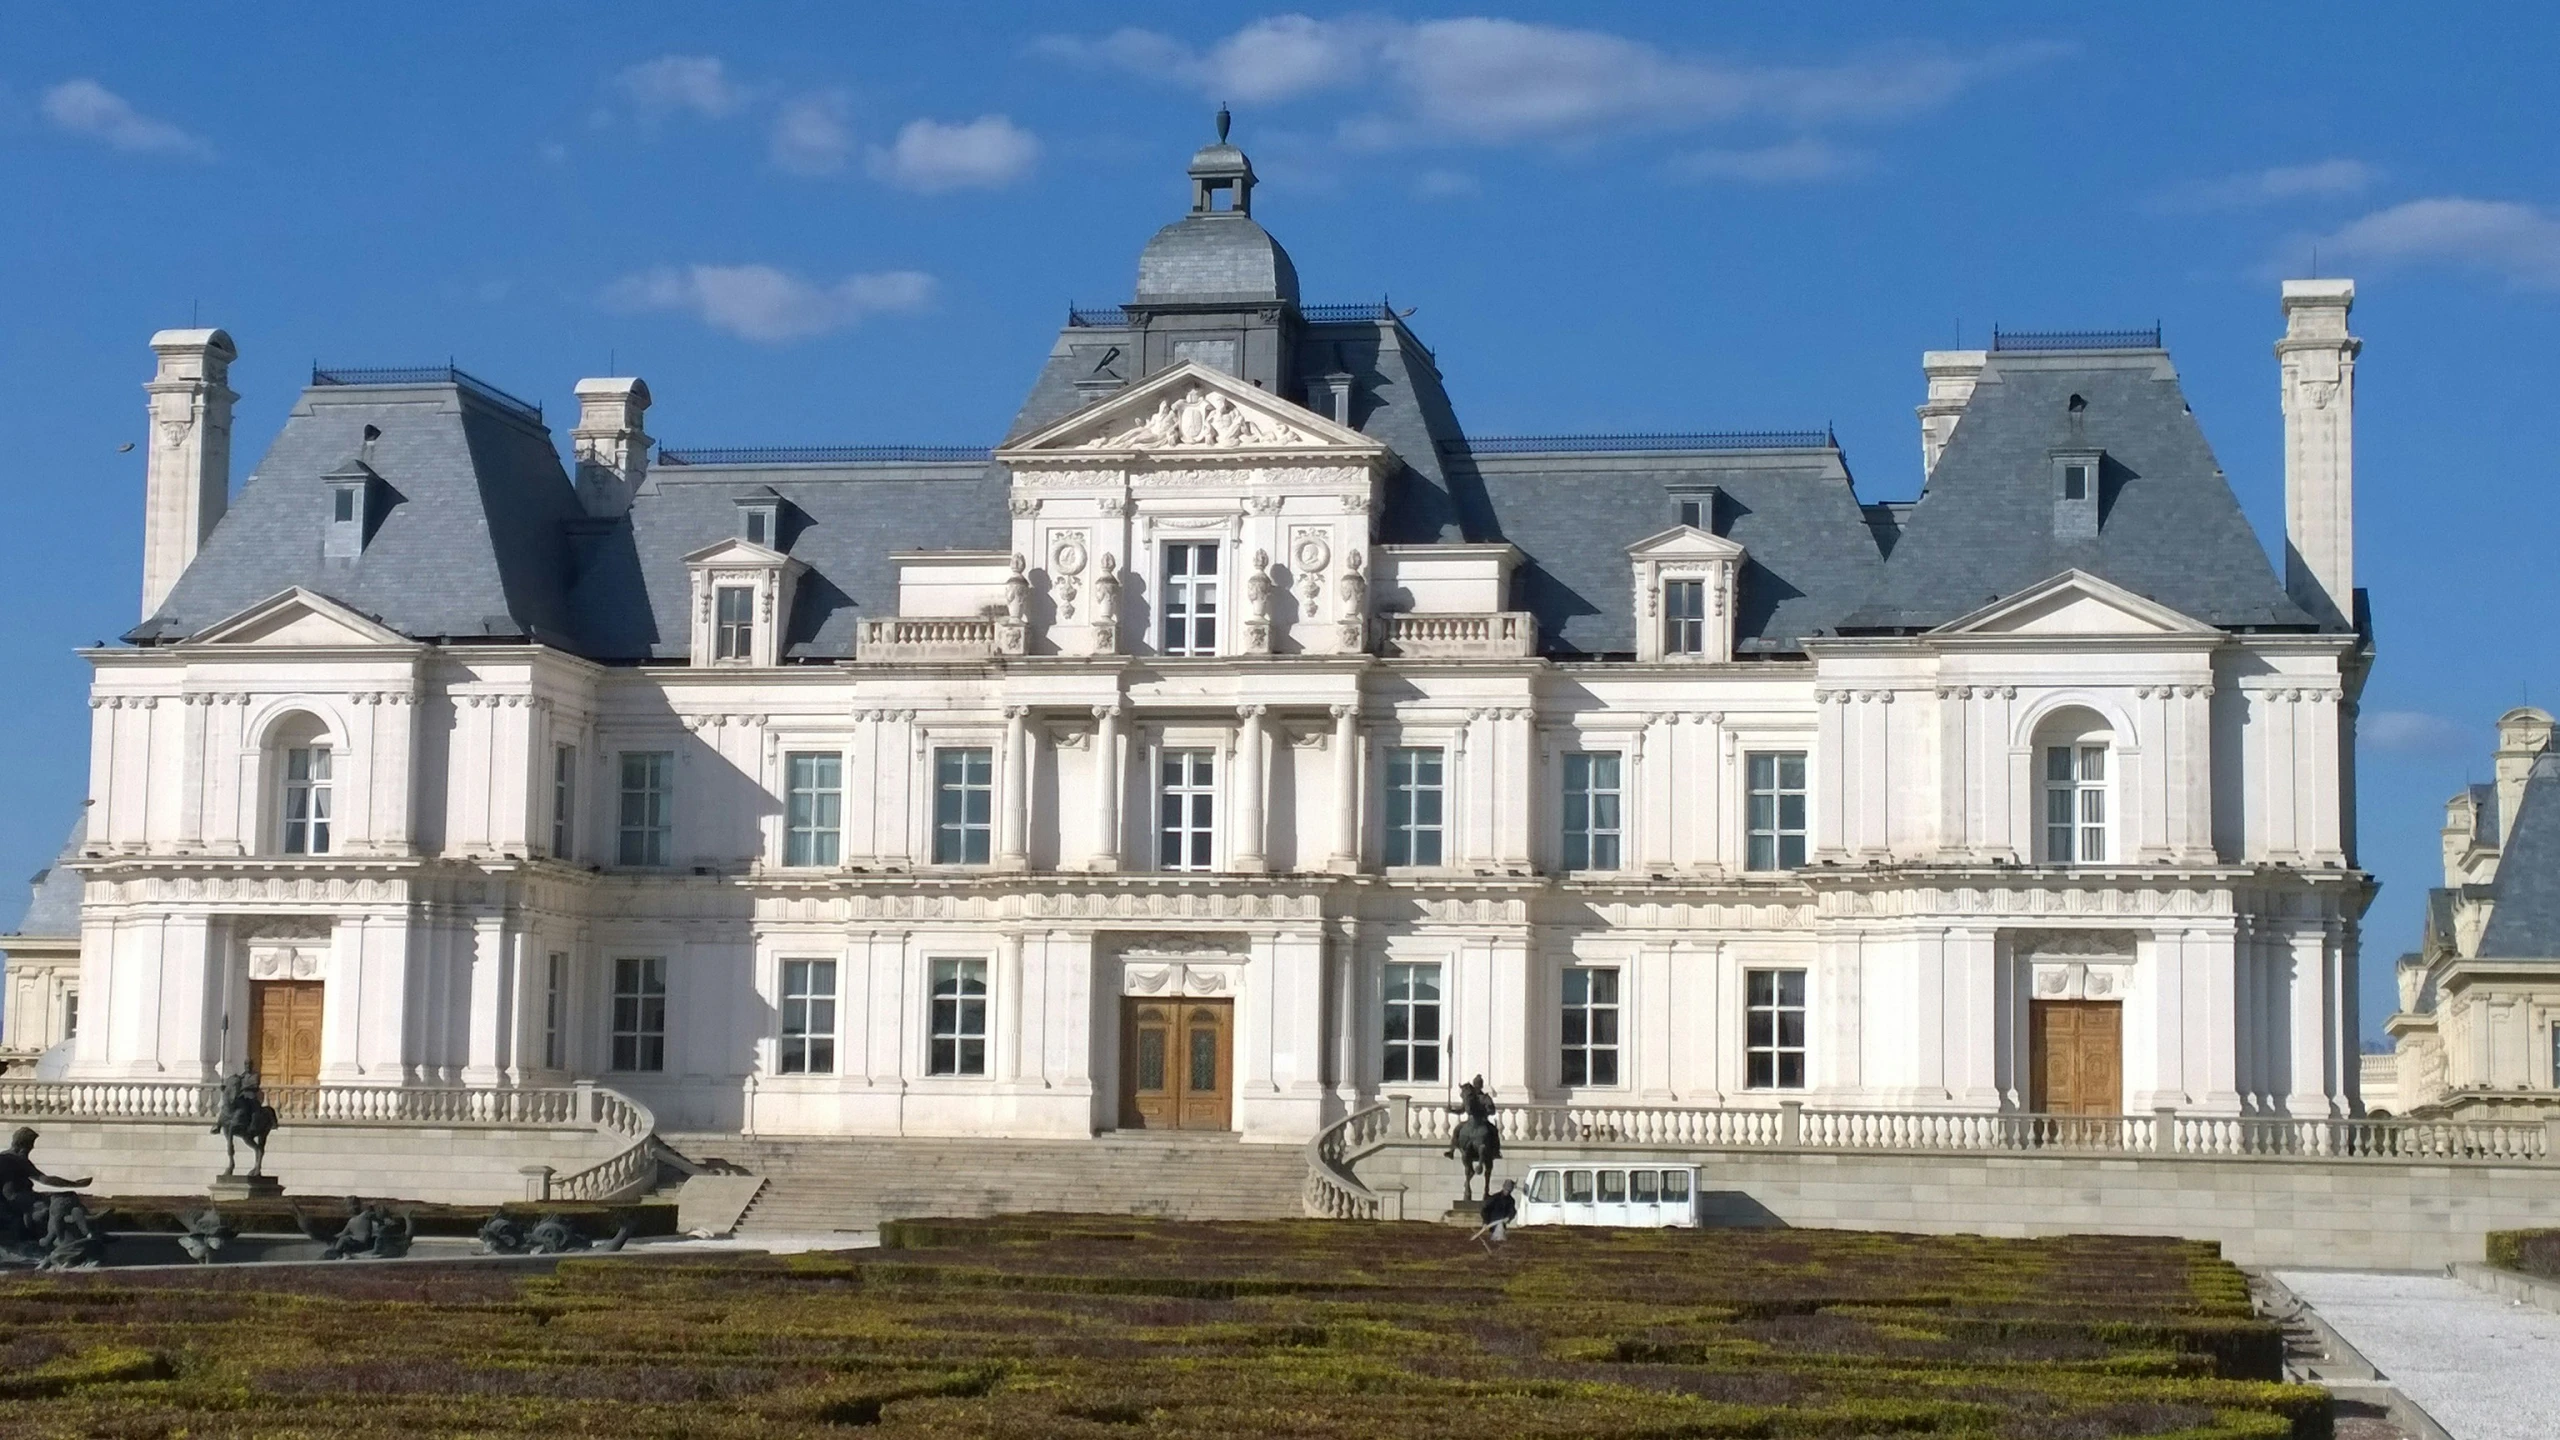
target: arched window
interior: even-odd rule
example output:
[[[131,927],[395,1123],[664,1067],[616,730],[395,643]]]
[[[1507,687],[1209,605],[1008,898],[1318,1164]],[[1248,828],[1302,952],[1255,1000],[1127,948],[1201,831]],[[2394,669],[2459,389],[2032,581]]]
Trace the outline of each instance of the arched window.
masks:
[[[276,850],[286,855],[321,855],[333,852],[335,751],[328,732],[314,716],[301,715],[282,722],[274,729],[268,748]]]
[[[2115,860],[2112,734],[2103,718],[2085,709],[2069,709],[2048,718],[2038,729],[2035,756],[2041,796],[2041,860],[2053,865],[2100,865]]]

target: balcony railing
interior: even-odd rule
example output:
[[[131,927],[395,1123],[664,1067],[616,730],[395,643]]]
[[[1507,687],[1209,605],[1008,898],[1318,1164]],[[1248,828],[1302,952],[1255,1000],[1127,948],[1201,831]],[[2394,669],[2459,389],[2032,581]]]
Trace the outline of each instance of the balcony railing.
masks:
[[[677,449],[660,446],[655,463],[663,467],[720,466],[773,466],[910,463],[984,462],[993,454],[984,446],[953,446],[882,444],[837,446],[695,448]]]
[[[544,417],[541,405],[510,394],[452,365],[421,367],[324,367],[314,362],[310,383],[315,387],[364,386],[404,386],[453,385],[538,422]]]
[[[2161,349],[2162,328],[2156,323],[2148,329],[2037,331],[2006,331],[1993,326],[1990,349],[1995,352],[2038,352],[2088,350]]]
[[[991,617],[895,617],[863,621],[857,655],[861,661],[918,663],[983,661],[1001,654],[1021,654],[1020,624]]]
[[[1536,435],[1474,437],[1442,443],[1444,453],[1486,455],[1570,453],[1662,453],[1780,449],[1838,449],[1836,435],[1827,427],[1820,429],[1751,431]]]
[[[1528,658],[1536,653],[1537,626],[1534,616],[1524,611],[1465,615],[1391,613],[1381,617],[1385,649],[1387,654],[1409,658]]]

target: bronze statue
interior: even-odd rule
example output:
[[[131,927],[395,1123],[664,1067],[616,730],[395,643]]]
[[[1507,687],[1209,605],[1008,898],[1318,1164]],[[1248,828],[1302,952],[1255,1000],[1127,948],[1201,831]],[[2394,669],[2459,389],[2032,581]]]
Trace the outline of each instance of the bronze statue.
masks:
[[[1450,1148],[1443,1153],[1461,1159],[1463,1176],[1462,1199],[1473,1200],[1473,1181],[1478,1174],[1484,1175],[1490,1192],[1493,1165],[1501,1156],[1500,1133],[1493,1119],[1497,1108],[1481,1074],[1459,1086],[1459,1102],[1448,1107],[1452,1113],[1463,1112],[1466,1118],[1455,1128]]]
[[[48,1197],[47,1224],[42,1243],[45,1253],[37,1268],[45,1270],[87,1269],[100,1267],[104,1261],[106,1240],[97,1230],[89,1213],[77,1194],[58,1192]]]
[[[31,1152],[40,1135],[33,1128],[21,1127],[14,1132],[9,1150],[0,1153],[0,1190],[14,1181],[30,1188],[39,1183],[63,1189],[82,1189],[92,1183],[89,1178],[67,1179],[48,1174],[37,1169],[31,1159]]]
[[[249,1175],[255,1177],[263,1175],[263,1160],[268,1138],[278,1124],[276,1112],[265,1100],[258,1072],[253,1066],[224,1078],[214,1132],[223,1135],[226,1143],[226,1176],[236,1175],[236,1143],[245,1142],[252,1151],[253,1161]]]
[[[530,1233],[530,1249],[533,1254],[552,1255],[572,1251],[592,1250],[601,1253],[615,1253],[622,1249],[632,1233],[633,1225],[626,1218],[613,1236],[601,1241],[593,1241],[580,1234],[558,1213],[545,1213]]]
[[[182,1250],[199,1263],[207,1263],[237,1235],[237,1229],[227,1225],[215,1208],[208,1206],[200,1210],[188,1212],[179,1217],[184,1229],[178,1240]]]
[[[394,1216],[386,1205],[351,1196],[345,1201],[349,1217],[334,1235],[326,1234],[296,1206],[295,1221],[306,1237],[324,1243],[323,1259],[360,1258],[393,1259],[406,1255],[414,1235],[414,1221],[407,1215]]]
[[[482,1254],[513,1255],[523,1253],[528,1243],[522,1226],[502,1211],[493,1213],[477,1233]]]

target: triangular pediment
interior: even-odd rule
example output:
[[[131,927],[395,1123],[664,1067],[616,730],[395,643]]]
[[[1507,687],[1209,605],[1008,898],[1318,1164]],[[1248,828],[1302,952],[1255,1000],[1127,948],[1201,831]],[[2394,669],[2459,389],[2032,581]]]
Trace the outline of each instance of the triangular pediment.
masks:
[[[1677,560],[1684,559],[1717,560],[1733,559],[1745,554],[1745,547],[1729,539],[1689,525],[1678,525],[1629,546],[1628,553],[1637,560]]]
[[[2211,635],[2219,633],[2201,622],[2097,576],[2076,569],[2062,573],[1929,632],[1939,636],[2052,635]]]
[[[333,599],[296,586],[190,636],[190,643],[205,644],[298,647],[411,644],[410,639]]]
[[[694,551],[684,556],[684,563],[690,566],[726,566],[743,568],[784,566],[791,563],[790,557],[769,547],[738,537],[732,537]]]
[[[1382,457],[1386,447],[1368,436],[1214,368],[1189,360],[1087,407],[997,452],[1006,461],[1168,453],[1307,453],[1326,456]]]

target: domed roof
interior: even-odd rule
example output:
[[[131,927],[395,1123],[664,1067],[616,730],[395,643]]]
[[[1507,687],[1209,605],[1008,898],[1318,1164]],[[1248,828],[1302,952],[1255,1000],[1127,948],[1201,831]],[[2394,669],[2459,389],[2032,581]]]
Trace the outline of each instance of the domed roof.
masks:
[[[1216,116],[1217,142],[1196,151],[1187,170],[1194,196],[1190,215],[1160,230],[1141,253],[1136,290],[1138,304],[1299,301],[1296,269],[1284,249],[1250,215],[1255,177],[1247,154],[1228,142],[1229,116],[1223,105]]]
[[[1233,301],[1299,301],[1299,281],[1292,261],[1280,244],[1248,215],[1231,211],[1194,214],[1161,229],[1144,248],[1139,261],[1136,292],[1138,303]]]

